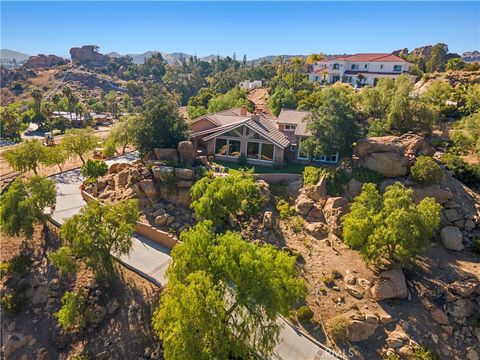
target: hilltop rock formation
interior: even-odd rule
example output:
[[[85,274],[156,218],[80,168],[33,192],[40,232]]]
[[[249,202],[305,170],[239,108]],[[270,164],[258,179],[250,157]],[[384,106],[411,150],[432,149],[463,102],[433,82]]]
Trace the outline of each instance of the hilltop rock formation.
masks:
[[[449,72],[427,74],[429,75],[427,77],[423,78],[414,85],[414,94],[419,95],[423,94],[434,82],[440,80],[448,82],[455,88],[462,85],[467,84],[473,84],[480,83],[480,71],[447,71]]]
[[[23,66],[27,68],[48,68],[57,65],[62,65],[66,63],[66,60],[58,56],[54,55],[50,55],[38,54],[40,55],[28,57],[28,59]]]
[[[104,66],[108,64],[109,57],[98,52],[98,47],[94,45],[85,45],[80,48],[71,48],[70,53],[72,61],[76,62],[83,65],[92,66]]]
[[[467,62],[480,62],[480,51],[469,51],[471,52],[466,52],[462,54],[462,59]]]
[[[374,137],[359,140],[354,150],[355,155],[359,157],[360,161],[360,165],[375,171],[386,177],[399,177],[404,176],[408,173],[408,169],[410,165],[410,159],[418,155],[433,155],[433,150],[425,141],[423,137],[415,134],[405,134],[398,137],[394,136]]]

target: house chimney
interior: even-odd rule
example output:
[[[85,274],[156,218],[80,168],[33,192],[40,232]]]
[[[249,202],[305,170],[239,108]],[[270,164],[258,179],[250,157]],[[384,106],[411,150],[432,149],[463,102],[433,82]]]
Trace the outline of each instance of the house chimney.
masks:
[[[252,114],[251,117],[251,119],[257,122],[260,120],[260,114]]]
[[[244,106],[243,105],[240,109],[240,116],[246,116],[247,114],[246,107]]]

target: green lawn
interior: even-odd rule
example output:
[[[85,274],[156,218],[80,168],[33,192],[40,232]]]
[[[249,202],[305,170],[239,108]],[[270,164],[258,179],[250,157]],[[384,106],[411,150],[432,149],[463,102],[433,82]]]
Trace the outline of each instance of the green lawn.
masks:
[[[245,165],[241,165],[236,162],[221,161],[219,160],[215,162],[225,167],[229,167],[229,173],[233,174],[240,173],[240,168],[247,168],[249,169],[254,168],[254,173],[258,174],[267,173],[288,173],[301,174],[303,171],[305,166],[309,165],[294,163],[287,163],[280,169],[268,166],[256,165],[249,164]]]

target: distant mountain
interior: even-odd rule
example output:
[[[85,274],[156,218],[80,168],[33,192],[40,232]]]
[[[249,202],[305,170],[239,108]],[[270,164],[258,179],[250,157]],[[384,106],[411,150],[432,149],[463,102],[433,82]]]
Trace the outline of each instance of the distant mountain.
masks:
[[[139,54],[129,54],[123,55],[116,52],[112,52],[105,55],[110,57],[117,58],[124,56],[130,56],[135,64],[140,64],[144,63],[145,59],[151,58],[153,54],[160,53],[157,51],[149,51]],[[167,63],[172,64],[179,64],[182,57],[186,59],[190,58],[192,55],[184,53],[178,52],[172,53],[168,53],[160,52],[163,57]],[[200,60],[209,61],[217,56],[211,55],[206,57],[200,58]]]
[[[14,61],[18,63],[21,63],[27,60],[30,56],[30,55],[11,50],[5,49],[1,49],[0,52],[0,58],[2,63],[13,63]]]

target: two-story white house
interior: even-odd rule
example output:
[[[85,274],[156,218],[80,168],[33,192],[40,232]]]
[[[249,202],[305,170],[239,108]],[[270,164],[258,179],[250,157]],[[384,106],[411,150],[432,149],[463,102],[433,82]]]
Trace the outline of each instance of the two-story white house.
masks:
[[[340,56],[320,61],[313,66],[313,70],[309,75],[310,82],[331,83],[342,82],[351,84],[353,86],[375,86],[379,79],[386,78],[390,78],[395,79],[402,74],[409,74],[411,63],[395,55],[387,53],[366,53],[344,56]],[[409,75],[414,82],[415,75]]]

